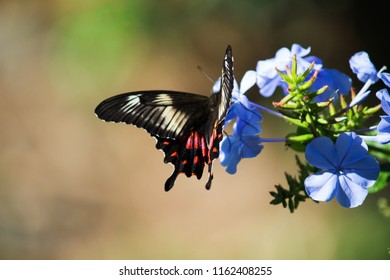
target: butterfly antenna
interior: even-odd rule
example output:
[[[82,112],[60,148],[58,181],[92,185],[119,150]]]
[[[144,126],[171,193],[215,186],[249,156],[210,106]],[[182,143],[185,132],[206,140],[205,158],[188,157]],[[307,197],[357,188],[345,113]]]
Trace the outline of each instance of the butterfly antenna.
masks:
[[[215,84],[215,81],[204,71],[202,67],[198,65],[197,67],[200,72],[213,84]]]

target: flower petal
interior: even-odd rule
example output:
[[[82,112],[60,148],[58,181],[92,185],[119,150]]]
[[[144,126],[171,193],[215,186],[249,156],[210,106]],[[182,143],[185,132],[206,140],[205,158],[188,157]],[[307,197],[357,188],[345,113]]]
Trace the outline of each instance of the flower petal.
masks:
[[[301,46],[298,44],[293,44],[291,48],[291,53],[294,54],[295,54],[300,57],[303,57],[309,54],[311,50],[311,47],[306,48],[306,49]]]
[[[381,120],[378,125],[377,128],[378,132],[381,134],[386,133],[390,133],[390,116],[380,116]]]
[[[220,158],[221,165],[226,166],[226,171],[230,174],[236,173],[238,163],[244,158],[249,158],[257,156],[264,147],[260,145],[261,139],[256,135],[245,135],[241,137],[236,135],[228,136],[223,138],[221,145],[220,152]]]
[[[382,144],[386,144],[390,143],[390,116],[380,116],[381,120],[378,125],[377,128],[378,134],[374,136],[370,136],[362,135],[360,137],[365,140],[374,141],[375,141]]]
[[[248,109],[243,106],[240,106],[241,110],[238,111],[238,117],[236,122],[233,127],[233,130],[235,134],[242,135],[252,135],[260,133],[262,130],[260,123],[262,121],[262,117],[258,109]]]
[[[258,61],[257,64],[256,68],[256,72],[258,76],[270,79],[272,79],[278,76],[278,74],[276,70],[277,64],[276,66],[276,62],[274,58],[270,58],[272,59],[262,60]]]
[[[314,139],[307,145],[305,153],[306,160],[312,165],[319,168],[324,169],[334,169],[338,166],[337,155],[333,143],[330,138],[326,137],[320,137]]]
[[[350,67],[352,70],[357,76],[359,80],[365,83],[367,80],[372,79],[374,83],[375,82],[376,82],[378,78],[376,77],[377,71],[375,67],[370,60],[370,59],[367,53],[362,51],[357,53],[351,57],[349,63],[350,63]]]
[[[275,59],[270,59],[266,60],[258,61],[256,69],[257,76],[256,79],[257,86],[260,88],[259,93],[265,97],[271,97],[274,92],[277,86],[279,86],[282,82],[281,78],[278,74],[276,70],[276,64]]]
[[[382,73],[378,73],[378,77],[382,80],[387,87],[390,87],[390,73],[380,72]]]
[[[219,157],[221,165],[226,167],[226,171],[230,174],[232,174],[236,173],[237,169],[237,165],[241,159],[239,155],[239,147],[237,144],[237,137],[233,136],[226,136],[228,137],[224,137],[222,142],[221,143],[220,151],[220,155]]]
[[[242,138],[242,145],[243,143],[242,149],[242,153],[241,157],[244,158],[251,158],[255,157],[262,151],[263,147],[264,146],[260,144],[261,142],[261,138],[257,135],[243,135]]]
[[[317,97],[316,102],[321,102],[326,101],[336,92],[343,94],[348,94],[352,85],[352,81],[350,77],[339,71],[334,69],[330,69],[322,68],[318,73],[317,79],[312,86],[311,90],[315,91],[321,88],[326,85],[328,86],[328,89],[323,93]]]
[[[376,135],[372,136],[364,135],[359,135],[360,137],[366,141],[375,141],[382,144],[386,144],[390,143],[390,133],[384,133]]]
[[[381,100],[381,105],[384,112],[388,115],[390,115],[390,96],[387,89],[380,89],[376,94],[377,98]]]
[[[349,105],[349,107],[351,107],[355,106],[359,104],[367,98],[367,97],[370,93],[370,91],[367,91],[363,92],[359,92],[355,97],[355,99],[354,97]]]
[[[352,208],[356,207],[362,204],[366,197],[368,193],[368,190],[347,177],[348,176],[341,176],[343,175],[339,176],[339,181],[340,187],[338,190],[337,195],[337,199],[338,201],[343,207]]]
[[[279,76],[272,79],[264,80],[266,79],[260,80],[258,78],[257,82],[258,80],[257,84],[259,88],[259,92],[262,96],[267,97],[268,97],[272,96],[278,86],[281,86],[282,82],[281,78]]]
[[[338,177],[335,173],[323,171],[311,175],[305,179],[304,183],[307,194],[313,199],[319,201],[329,201],[336,195],[338,184]]]
[[[390,133],[384,133],[380,134],[376,136],[376,140],[373,141],[377,141],[377,142],[382,144],[386,144],[390,143]]]
[[[291,64],[292,55],[291,51],[287,48],[284,48],[286,47],[280,49],[276,52],[275,57],[273,63],[273,67],[276,68],[277,68],[282,71],[285,71],[286,67],[286,66]]]
[[[343,171],[344,175],[350,179],[350,180],[364,188],[371,187],[375,182],[379,175],[380,169],[379,165],[377,161],[373,156],[367,155],[366,157],[355,163],[351,166],[343,166]]]
[[[243,94],[249,90],[256,82],[256,71],[250,70],[246,72],[243,77],[240,84],[240,93]]]
[[[339,135],[336,141],[335,147],[337,151],[338,158],[340,167],[346,166],[350,166],[356,162],[367,156],[368,147],[367,146],[363,139],[358,136],[353,132],[346,132],[348,133],[343,133]]]

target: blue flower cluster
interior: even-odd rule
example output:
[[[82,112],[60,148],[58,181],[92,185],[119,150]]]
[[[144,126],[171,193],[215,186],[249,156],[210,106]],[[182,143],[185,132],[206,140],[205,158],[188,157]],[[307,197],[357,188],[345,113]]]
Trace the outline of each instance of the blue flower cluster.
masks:
[[[378,71],[369,58],[367,52],[359,52],[352,56],[349,61],[352,71],[364,85],[356,95],[352,89],[352,78],[337,70],[324,68],[321,60],[314,56],[309,56],[311,49],[294,44],[291,49],[283,48],[277,51],[274,58],[257,61],[256,71],[252,70],[247,71],[242,79],[240,85],[235,81],[232,100],[232,104],[226,117],[226,125],[233,122],[233,133],[222,140],[220,160],[228,173],[233,174],[237,171],[237,165],[244,158],[251,158],[257,156],[263,149],[262,143],[282,141],[287,143],[289,137],[274,139],[266,139],[259,136],[262,130],[260,123],[263,119],[260,111],[265,110],[277,116],[287,119],[286,115],[281,110],[275,111],[249,101],[245,93],[256,84],[260,94],[265,97],[271,97],[278,87],[282,88],[286,96],[290,96],[292,87],[284,77],[294,72],[298,76],[303,74],[304,82],[310,81],[307,96],[316,96],[312,100],[314,110],[301,109],[297,115],[301,116],[307,114],[304,120],[309,120],[306,129],[313,135],[301,143],[305,148],[305,155],[307,162],[317,170],[307,177],[304,181],[304,187],[307,195],[317,201],[331,201],[335,196],[341,205],[349,208],[356,207],[362,204],[368,193],[368,188],[374,185],[381,171],[380,165],[375,157],[369,153],[368,142],[373,141],[382,144],[390,143],[390,96],[388,90],[384,88],[376,92],[376,96],[380,100],[380,104],[374,108],[368,109],[360,104],[370,95],[369,87],[381,80],[386,87],[390,87],[390,73],[386,73],[384,68]],[[384,114],[379,117],[377,125],[364,128],[363,121],[367,116],[376,113],[382,107]],[[330,130],[313,127],[311,120],[319,120],[320,124],[333,125]],[[331,117],[321,119],[318,115],[323,113],[324,103],[327,107]],[[338,112],[333,102],[340,99],[342,105]],[[216,92],[219,88],[219,79],[212,89]],[[344,103],[347,95],[351,100],[349,104]],[[350,119],[343,123],[349,115]],[[310,75],[304,73],[310,71]]]
[[[314,91],[327,85],[328,89],[323,93],[318,101],[322,101],[328,99],[332,94],[339,93],[347,94],[351,87],[351,79],[346,75],[337,70],[324,68],[321,60],[314,56],[308,56],[311,50],[311,47],[305,49],[297,44],[293,44],[291,50],[283,48],[276,52],[275,57],[270,59],[258,61],[256,69],[257,75],[257,85],[258,85],[260,94],[266,97],[272,96],[278,86],[283,88],[286,94],[288,94],[287,89],[281,77],[276,69],[285,72],[286,67],[291,68],[293,55],[297,60],[297,69],[298,73],[303,73],[314,62],[315,64],[313,70],[318,70],[318,78],[312,88]]]
[[[226,171],[231,174],[237,173],[237,165],[242,158],[252,158],[257,156],[261,151],[263,147],[259,135],[261,133],[262,129],[259,123],[262,121],[262,117],[256,104],[249,101],[245,94],[256,82],[256,71],[247,71],[238,87],[238,82],[234,81],[234,88],[232,94],[232,104],[225,119],[225,126],[235,119],[233,127],[233,135],[230,135],[224,138],[221,144],[220,155],[221,164],[226,167]],[[219,79],[215,84],[213,88],[213,92],[219,91],[221,79]]]

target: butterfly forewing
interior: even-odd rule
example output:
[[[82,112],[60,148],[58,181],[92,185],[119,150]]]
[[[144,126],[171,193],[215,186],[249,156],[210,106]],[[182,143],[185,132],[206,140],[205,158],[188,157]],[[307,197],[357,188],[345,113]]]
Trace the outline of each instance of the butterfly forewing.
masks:
[[[106,99],[96,107],[95,112],[100,119],[112,122],[124,122],[144,129],[157,139],[156,148],[164,152],[164,162],[174,164],[174,171],[165,183],[165,190],[169,191],[173,186],[178,175],[183,173],[188,177],[195,176],[199,179],[203,176],[204,165],[208,164],[208,180],[205,188],[210,189],[212,178],[212,163],[219,155],[219,144],[222,139],[222,129],[227,111],[229,107],[233,88],[233,59],[231,49],[228,45],[224,59],[220,92],[207,97],[190,93],[163,90],[131,92],[122,94]]]
[[[121,94],[107,99],[98,105],[95,111],[96,115],[101,119],[112,122],[122,122],[136,126],[144,129],[151,134],[164,138],[176,138],[182,135],[183,130],[187,130],[191,129],[195,122],[200,119],[206,119],[209,111],[209,97],[188,93],[172,91],[140,91]]]
[[[225,54],[224,63],[222,70],[221,83],[221,87],[219,96],[218,109],[218,121],[223,122],[229,108],[232,95],[233,85],[234,87],[233,60],[232,51],[230,47],[228,47]]]

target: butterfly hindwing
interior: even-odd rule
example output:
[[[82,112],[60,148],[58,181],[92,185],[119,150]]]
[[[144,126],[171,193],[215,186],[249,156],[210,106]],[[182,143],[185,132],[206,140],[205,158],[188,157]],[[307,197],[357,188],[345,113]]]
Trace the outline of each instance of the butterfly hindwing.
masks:
[[[208,180],[206,184],[206,189],[210,188],[213,177],[212,172],[212,163],[219,155],[219,145],[222,138],[222,130],[232,94],[234,77],[233,72],[233,58],[230,46],[228,46],[225,55],[222,70],[221,91],[208,97],[190,93],[164,90],[131,92],[122,94],[106,99],[96,107],[95,114],[102,120],[113,122],[124,122],[144,129],[157,139],[156,148],[164,151],[164,162],[173,164],[174,168],[173,172],[165,184],[165,190],[169,191],[173,186],[178,175],[184,173],[187,177],[196,176],[199,180],[202,176],[205,165],[208,164]]]
[[[165,190],[168,191],[172,188],[176,179],[179,174],[185,174],[187,177],[196,176],[199,180],[202,176],[205,164],[209,162],[209,150],[204,135],[196,131],[192,131],[189,135],[186,135],[177,139],[165,139],[156,137],[157,141],[156,148],[161,150],[165,153],[164,162],[167,163],[172,163],[174,167],[174,171],[173,172],[166,182],[165,186]]]

